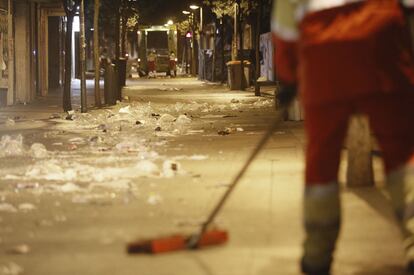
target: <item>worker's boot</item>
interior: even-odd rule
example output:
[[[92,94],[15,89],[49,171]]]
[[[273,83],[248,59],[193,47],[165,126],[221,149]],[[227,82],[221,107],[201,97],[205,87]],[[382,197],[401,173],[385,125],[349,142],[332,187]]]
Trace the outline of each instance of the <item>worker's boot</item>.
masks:
[[[304,201],[304,217],[306,236],[304,243],[304,254],[301,263],[301,268],[303,273],[309,275],[329,275],[333,259],[333,255],[337,238],[339,233],[340,225],[340,209],[339,188],[337,183],[330,183],[332,184],[314,185],[306,186]]]
[[[409,165],[394,171],[387,176],[387,186],[389,191],[396,217],[399,223],[403,235],[407,261],[407,268],[409,271],[414,273],[414,165]]]

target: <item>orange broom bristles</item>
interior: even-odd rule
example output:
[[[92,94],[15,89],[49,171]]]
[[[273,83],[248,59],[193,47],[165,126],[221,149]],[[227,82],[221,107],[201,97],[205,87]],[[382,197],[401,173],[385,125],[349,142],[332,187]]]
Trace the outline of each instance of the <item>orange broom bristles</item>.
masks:
[[[201,237],[198,243],[197,247],[202,247],[214,245],[218,245],[226,243],[229,239],[227,231],[217,230],[212,230],[204,233]]]
[[[178,235],[160,238],[159,239],[139,241],[133,242],[128,244],[127,249],[128,254],[156,254],[169,252],[181,250],[190,249],[187,243],[187,241],[191,238]],[[216,230],[212,230],[204,233],[197,244],[196,248],[199,248],[208,246],[224,244],[228,241],[228,234],[226,231]]]

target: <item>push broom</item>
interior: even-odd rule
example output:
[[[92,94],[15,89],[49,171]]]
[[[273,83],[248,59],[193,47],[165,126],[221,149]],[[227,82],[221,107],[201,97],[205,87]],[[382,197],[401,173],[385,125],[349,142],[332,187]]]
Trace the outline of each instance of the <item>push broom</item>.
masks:
[[[281,121],[280,118],[286,108],[282,107],[278,112],[275,120],[256,146],[242,168],[241,169],[208,217],[208,219],[202,224],[201,228],[198,232],[188,236],[182,235],[177,235],[149,240],[141,240],[129,243],[127,246],[127,252],[130,254],[142,253],[140,254],[155,254],[190,249],[198,249],[204,247],[223,244],[228,241],[228,232],[223,230],[213,229],[209,228],[225,203],[252,163],[270,138]]]

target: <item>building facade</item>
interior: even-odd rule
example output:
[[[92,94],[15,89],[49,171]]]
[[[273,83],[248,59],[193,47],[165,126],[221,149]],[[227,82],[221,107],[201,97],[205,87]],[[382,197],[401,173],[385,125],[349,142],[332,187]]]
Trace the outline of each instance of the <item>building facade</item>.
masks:
[[[61,85],[63,77],[63,55],[64,19],[65,14],[60,0],[0,0],[0,106],[12,105],[22,103],[27,103],[33,100],[38,96],[44,96],[48,94],[51,89],[57,88]],[[53,39],[48,38],[53,35]]]

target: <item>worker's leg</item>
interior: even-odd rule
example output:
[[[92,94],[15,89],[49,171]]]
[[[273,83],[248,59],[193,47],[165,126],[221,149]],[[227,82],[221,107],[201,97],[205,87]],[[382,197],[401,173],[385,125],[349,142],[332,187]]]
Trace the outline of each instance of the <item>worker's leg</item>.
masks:
[[[409,94],[393,95],[385,95],[374,100],[367,100],[362,102],[361,109],[369,115],[371,126],[378,139],[384,158],[386,170],[388,187],[396,215],[404,235],[404,243],[407,253],[408,260],[414,262],[414,159],[411,158],[414,156],[414,92]]]
[[[306,156],[306,184],[304,198],[304,222],[306,234],[304,245],[304,254],[302,260],[302,269],[305,274],[329,274],[331,263],[333,259],[333,254],[340,227],[341,214],[340,207],[339,188],[337,180],[341,149],[347,129],[350,110],[346,105],[341,106],[332,104],[332,105],[305,108],[305,126],[308,142]]]

